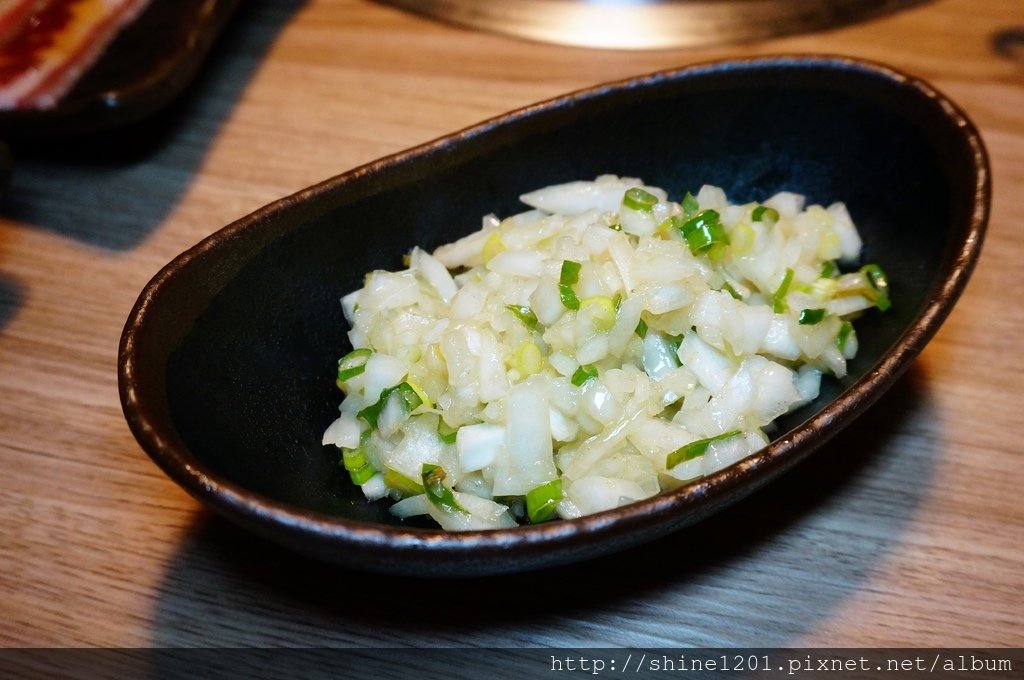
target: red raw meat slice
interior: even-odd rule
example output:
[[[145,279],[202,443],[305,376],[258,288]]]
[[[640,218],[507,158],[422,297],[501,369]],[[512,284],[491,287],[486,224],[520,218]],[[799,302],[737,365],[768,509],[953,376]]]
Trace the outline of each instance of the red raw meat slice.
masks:
[[[13,27],[20,19],[23,30],[5,40],[0,38],[0,109],[42,109],[52,107],[96,60],[121,29],[137,17],[151,0],[50,0],[42,3],[41,9],[31,12],[27,20],[21,19],[23,6],[30,3],[25,0],[13,0],[0,3],[1,21],[10,20]]]
[[[51,0],[0,0],[0,46],[4,45],[16,38],[27,28],[32,17],[45,9]]]

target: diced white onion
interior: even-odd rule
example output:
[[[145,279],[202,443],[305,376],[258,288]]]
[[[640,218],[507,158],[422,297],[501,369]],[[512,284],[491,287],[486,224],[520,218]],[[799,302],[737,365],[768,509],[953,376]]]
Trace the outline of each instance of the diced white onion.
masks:
[[[361,430],[358,422],[354,414],[348,413],[344,413],[330,425],[323,435],[323,445],[332,445],[347,448],[355,448],[359,446]]]
[[[584,515],[611,509],[642,499],[648,496],[639,485],[632,481],[595,475],[584,477],[573,482],[566,492],[569,498]]]
[[[461,469],[465,472],[480,470],[493,464],[499,450],[505,445],[505,427],[487,423],[480,423],[459,428],[456,434],[456,445]]]
[[[388,488],[384,480],[384,476],[378,473],[361,485],[361,489],[367,501],[374,501],[382,499],[388,495]]]
[[[512,387],[507,394],[505,411],[507,420],[505,457],[499,460],[495,473],[494,492],[495,496],[524,495],[535,487],[556,478],[558,474],[554,464],[547,391],[548,383],[546,379],[534,376]]]
[[[434,257],[417,247],[413,249],[410,258],[411,268],[417,269],[445,303],[449,303],[456,293],[457,288],[453,278],[446,267]]]
[[[515,526],[529,491],[560,478],[565,496],[556,504],[559,517],[572,518],[633,502],[736,463],[767,445],[766,431],[779,416],[818,398],[823,373],[843,377],[859,343],[852,333],[841,351],[836,341],[845,323],[877,304],[863,271],[821,277],[824,261],[856,261],[862,242],[844,204],[805,206],[803,196],[783,191],[760,203],[778,212],[778,219],[752,219],[759,203],[730,204],[723,189],[706,184],[695,192],[699,210],[715,210],[732,243],[719,252],[694,254],[682,232],[665,221],[686,211],[663,190],[634,178],[603,175],[593,180],[564,183],[522,195],[530,209],[502,218],[486,215],[479,230],[430,253],[413,247],[407,271],[368,273],[363,288],[343,296],[341,303],[352,347],[372,350],[362,373],[346,378],[340,416],[324,431],[323,444],[348,449],[361,447],[377,473],[361,487],[366,498],[401,497],[409,488],[392,489],[384,482],[386,470],[419,481],[424,464],[438,465],[463,512],[436,506],[425,493],[403,499],[390,508],[398,518],[428,515],[447,530],[494,529]],[[674,450],[710,437],[703,454],[675,464]],[[624,195],[635,186],[653,195],[656,202],[640,209]],[[377,410],[375,425],[357,415],[399,384]],[[578,276],[565,279],[566,260],[580,264]]]
[[[409,364],[399,358],[380,353],[374,353],[367,360],[363,374],[363,389],[368,403],[373,403],[377,401],[380,394],[384,389],[398,384],[408,372]]]

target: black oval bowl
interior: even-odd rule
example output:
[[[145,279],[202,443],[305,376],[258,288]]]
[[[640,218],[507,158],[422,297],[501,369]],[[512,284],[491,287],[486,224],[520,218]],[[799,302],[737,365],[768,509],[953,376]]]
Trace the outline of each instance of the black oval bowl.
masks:
[[[699,65],[585,90],[507,114],[435,141],[355,169],[276,202],[216,232],[169,263],[143,290],[124,328],[119,355],[119,386],[126,419],[142,447],[169,476],[200,501],[243,527],[305,554],[361,569],[421,576],[483,575],[549,567],[628,548],[696,522],[767,483],[807,456],[859,415],[895,381],[935,333],[964,287],[981,248],[990,197],[989,169],[979,134],[959,109],[926,83],[878,65],[834,57],[778,57]],[[335,451],[321,445],[321,433],[336,415],[340,394],[332,382],[337,358],[349,349],[338,299],[374,268],[397,268],[412,245],[433,248],[478,228],[482,214],[520,211],[517,197],[526,190],[604,173],[633,175],[678,194],[709,182],[723,187],[734,201],[760,200],[781,189],[805,193],[812,202],[845,201],[865,238],[864,260],[879,262],[891,277],[893,309],[859,321],[860,352],[843,381],[826,379],[819,400],[783,419],[777,438],[761,452],[700,481],[647,500],[584,518],[505,530],[452,533],[406,525],[390,516],[384,503],[368,504],[340,472]]]

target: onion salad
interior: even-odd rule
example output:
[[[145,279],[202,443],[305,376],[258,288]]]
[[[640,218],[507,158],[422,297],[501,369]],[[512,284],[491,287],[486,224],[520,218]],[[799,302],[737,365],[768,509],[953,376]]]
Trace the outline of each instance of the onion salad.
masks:
[[[730,204],[722,189],[706,185],[674,202],[663,189],[609,175],[540,189],[520,197],[530,210],[502,219],[488,214],[478,231],[430,252],[414,247],[401,271],[375,271],[341,301],[353,350],[338,361],[337,384],[344,394],[339,416],[324,433],[323,444],[340,448],[344,469],[369,501],[392,498],[391,512],[399,518],[428,515],[446,530],[494,529],[590,514],[638,501],[720,470],[764,448],[774,419],[817,398],[823,374],[843,378],[859,344],[851,320],[872,307],[884,312],[890,305],[888,279],[876,264],[859,265],[862,242],[844,204],[806,206],[803,196],[783,191],[760,203]]]

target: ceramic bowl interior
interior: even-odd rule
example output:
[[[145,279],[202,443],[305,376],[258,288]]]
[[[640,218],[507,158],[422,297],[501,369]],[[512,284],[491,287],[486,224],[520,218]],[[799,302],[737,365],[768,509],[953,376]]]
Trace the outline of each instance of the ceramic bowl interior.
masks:
[[[978,134],[958,109],[926,84],[878,66],[832,57],[755,59],[697,66],[590,89],[516,112],[352,171],[279,201],[217,232],[170,263],[144,290],[125,327],[120,356],[121,393],[127,419],[143,448],[171,477],[201,501],[243,526],[307,554],[360,568],[418,575],[476,575],[546,567],[620,550],[690,524],[751,492],[809,454],[870,405],[900,374],[934,333],[961,291],[978,254],[988,209],[988,166]],[[336,453],[321,445],[322,432],[335,416],[341,396],[333,382],[337,359],[350,349],[338,298],[359,286],[366,271],[397,268],[413,244],[431,249],[478,228],[482,215],[520,212],[517,196],[531,189],[605,173],[635,176],[678,195],[707,183],[723,186],[732,201],[761,200],[782,189],[805,194],[812,203],[846,202],[864,238],[864,260],[878,262],[891,276],[893,309],[858,321],[859,352],[844,380],[826,379],[817,401],[785,417],[768,449],[708,479],[646,501],[583,519],[501,531],[454,534],[402,523],[388,513],[386,503],[367,504],[340,471]]]

